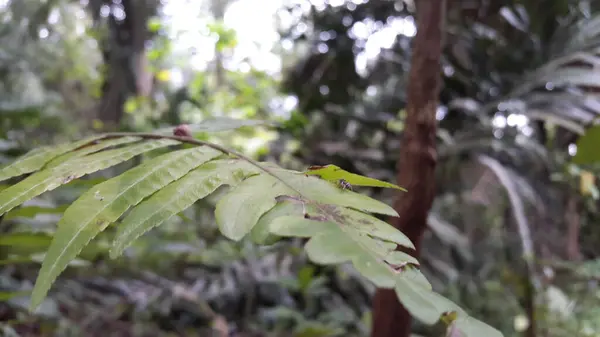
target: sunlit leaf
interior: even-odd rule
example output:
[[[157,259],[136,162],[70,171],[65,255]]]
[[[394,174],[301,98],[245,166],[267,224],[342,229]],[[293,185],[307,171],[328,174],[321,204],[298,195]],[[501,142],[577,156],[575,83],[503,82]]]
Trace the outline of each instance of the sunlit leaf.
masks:
[[[405,189],[394,184],[363,176],[348,172],[335,165],[322,166],[312,167],[304,173],[310,175],[314,175],[331,182],[336,182],[341,179],[345,180],[352,185],[361,186],[382,187],[399,189],[405,191]]]

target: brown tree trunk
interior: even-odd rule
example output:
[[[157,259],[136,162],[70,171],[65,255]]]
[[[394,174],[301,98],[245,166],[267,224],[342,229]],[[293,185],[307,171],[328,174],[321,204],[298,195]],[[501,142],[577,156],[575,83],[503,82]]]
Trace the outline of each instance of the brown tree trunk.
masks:
[[[417,249],[410,253],[418,258],[422,236],[427,226],[427,217],[435,195],[434,174],[437,159],[436,144],[436,112],[441,81],[441,68],[440,64],[446,0],[418,0],[417,5],[417,33],[414,41],[407,97],[407,116],[401,144],[401,152],[397,167],[398,171],[397,181],[400,186],[407,188],[408,192],[404,193],[395,201],[394,207],[401,217],[391,219],[392,224],[410,238]],[[373,316],[372,337],[406,337],[410,336],[411,316],[399,302],[393,289],[378,289],[373,300]]]
[[[104,123],[105,129],[110,130],[118,127],[124,115],[123,105],[128,97],[132,95],[147,96],[151,94],[153,76],[148,67],[145,46],[149,33],[146,27],[148,19],[156,9],[155,1],[141,0],[122,0],[121,2],[125,17],[117,19],[112,13],[108,19],[109,36],[103,48],[104,58],[108,71],[102,88],[103,96],[98,109],[97,118]]]

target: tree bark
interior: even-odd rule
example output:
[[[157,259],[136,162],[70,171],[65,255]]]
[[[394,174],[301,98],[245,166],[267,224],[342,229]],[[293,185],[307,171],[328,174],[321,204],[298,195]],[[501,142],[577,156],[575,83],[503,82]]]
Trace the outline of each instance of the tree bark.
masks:
[[[434,176],[437,158],[436,145],[436,112],[439,100],[439,94],[441,83],[441,60],[443,31],[446,6],[446,0],[418,0],[417,5],[417,33],[414,41],[407,97],[407,116],[401,143],[401,151],[397,168],[398,172],[397,181],[400,186],[407,188],[408,192],[401,194],[395,202],[394,207],[401,217],[390,219],[391,223],[411,239],[417,249],[409,252],[415,257],[419,256],[422,236],[427,226],[427,217],[435,195]],[[378,289],[373,300],[373,314],[372,337],[409,337],[411,328],[411,317],[407,310],[400,304],[393,289]]]
[[[106,77],[102,88],[103,96],[98,109],[97,118],[104,123],[105,129],[110,130],[118,127],[124,115],[123,106],[127,98],[132,95],[147,96],[151,94],[153,77],[148,68],[146,57],[145,44],[149,34],[146,27],[148,19],[155,10],[156,4],[147,0],[121,0],[122,8],[125,14],[124,18],[118,20],[112,13],[108,18],[108,26],[109,35],[103,48],[104,59],[108,69]]]

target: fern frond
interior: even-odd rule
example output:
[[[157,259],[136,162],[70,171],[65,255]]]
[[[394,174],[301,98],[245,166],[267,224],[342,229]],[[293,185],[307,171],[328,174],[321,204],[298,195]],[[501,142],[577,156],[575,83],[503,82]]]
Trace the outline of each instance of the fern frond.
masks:
[[[89,145],[89,143],[85,145],[79,149],[65,154],[57,157],[48,162],[45,166],[45,168],[55,167],[67,161],[72,159],[82,157],[91,154],[113,147],[117,147],[117,146],[135,142],[142,139],[138,137],[120,137],[122,138],[110,139],[106,140],[96,144]]]
[[[415,248],[402,232],[369,214],[374,213],[397,216],[394,208],[367,196],[339,187],[334,181],[347,178],[360,185],[399,188],[395,185],[349,173],[336,167],[327,166],[321,171],[298,172],[283,169],[273,164],[260,163],[217,145],[189,138],[151,134],[114,133],[83,140],[53,152],[38,150],[0,171],[0,177],[12,176],[42,170],[0,192],[0,215],[36,196],[89,173],[104,169],[146,152],[172,145],[187,143],[198,146],[189,149],[175,150],[152,159],[120,175],[92,187],[66,209],[46,254],[32,294],[31,308],[39,305],[58,276],[96,236],[131,209],[118,228],[110,254],[114,258],[142,234],[214,192],[221,186],[229,186],[229,191],[217,201],[215,212],[217,224],[222,234],[236,241],[248,235],[256,242],[267,243],[279,237],[304,237],[309,239],[305,246],[309,258],[316,263],[325,264],[351,262],[360,273],[379,287],[394,288],[400,300],[411,313],[425,323],[433,324],[441,318],[470,336],[502,336],[499,332],[469,316],[457,306],[431,290],[431,285],[418,269],[419,263],[414,257],[396,250],[398,246]]]
[[[175,180],[183,176],[192,169],[211,159],[222,154],[218,151],[208,148],[193,148],[173,152],[157,157],[116,177],[102,183],[87,191],[67,209],[58,224],[54,239],[47,252],[45,262],[42,266],[33,292],[32,299],[43,299],[49,288],[56,278],[66,267],[69,261],[75,258],[80,252],[92,239],[120,217],[130,206],[135,205],[148,196]],[[40,303],[33,302],[34,307]]]
[[[127,147],[102,152],[90,156],[86,156],[69,160],[55,167],[38,172],[28,177],[17,184],[5,189],[0,192],[0,215],[23,203],[43,193],[54,189],[84,175],[98,171],[115,165],[125,161],[145,152],[164,147],[177,144],[177,141],[169,139],[162,139],[144,142]]]
[[[38,148],[31,151],[20,157],[16,161],[0,170],[0,182],[10,178],[19,176],[39,170],[49,161],[59,156],[103,137],[102,135],[87,138],[74,143],[68,143],[55,146],[47,146]]]
[[[221,159],[209,162],[200,166],[182,178],[170,184],[140,204],[128,214],[119,226],[116,238],[110,253],[110,257],[114,258],[122,254],[123,250],[137,238],[152,228],[159,225],[174,215],[189,207],[197,201],[207,196],[223,185],[234,186],[250,175],[258,173],[258,169],[246,162],[235,159]]]

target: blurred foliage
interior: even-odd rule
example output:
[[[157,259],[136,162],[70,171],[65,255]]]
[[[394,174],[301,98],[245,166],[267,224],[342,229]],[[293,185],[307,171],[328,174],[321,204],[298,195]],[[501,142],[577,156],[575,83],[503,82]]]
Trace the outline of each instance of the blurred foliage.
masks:
[[[598,152],[592,147],[594,127],[580,141],[581,149],[575,144],[578,138],[596,119],[600,111],[598,72],[599,53],[598,4],[592,1],[531,1],[450,2],[442,75],[445,81],[438,110],[439,130],[437,196],[430,219],[431,232],[427,235],[423,260],[436,288],[444,291],[452,299],[479,314],[479,318],[502,330],[507,337],[520,335],[535,322],[534,329],[541,335],[599,334],[585,313],[595,311],[600,302],[596,294],[577,302],[583,293],[595,294],[597,279],[585,278],[575,287],[573,275],[561,275],[544,261],[569,260],[571,264],[598,258],[598,194],[594,177],[599,173],[597,165],[578,166],[570,158],[576,151],[579,157]],[[328,1],[310,6],[294,1],[282,15],[297,17],[292,25],[282,26],[284,37],[300,48],[292,49],[283,88],[298,97],[304,120],[279,138],[272,154],[292,165],[331,163],[352,171],[389,181],[394,181],[399,150],[398,143],[403,127],[406,85],[414,9],[414,2],[379,1],[375,2]],[[549,306],[546,294],[566,298],[576,308],[566,313]],[[303,144],[291,154],[276,151],[296,142]],[[380,198],[391,202],[394,195],[371,191]],[[422,335],[428,334],[419,327],[415,327]]]

